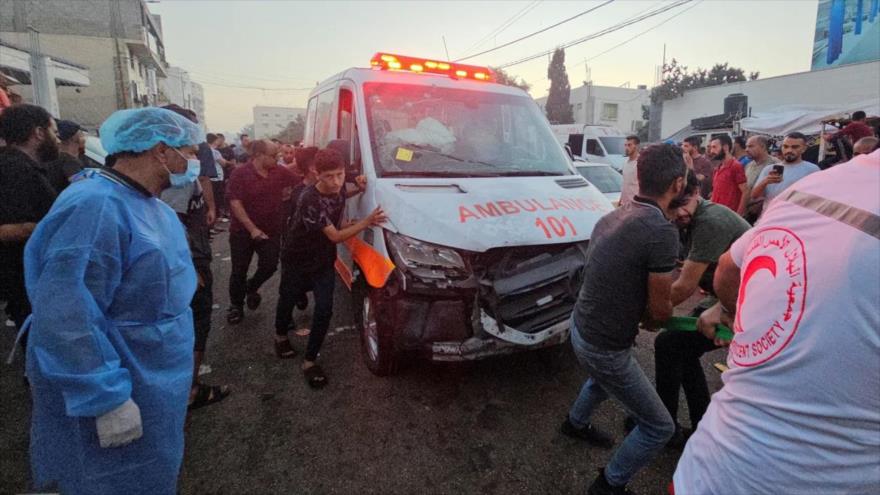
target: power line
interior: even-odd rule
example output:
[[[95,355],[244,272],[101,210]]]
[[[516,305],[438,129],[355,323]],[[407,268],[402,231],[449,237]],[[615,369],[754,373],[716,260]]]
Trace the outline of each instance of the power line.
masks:
[[[501,49],[519,42],[545,32],[577,18],[592,12],[615,1],[616,0],[606,0],[604,3],[577,14],[540,30],[514,40],[491,49],[475,54],[455,60],[455,63],[473,58]]]
[[[495,66],[493,67],[505,68],[533,60],[553,53],[556,49],[560,48],[565,49],[605,35],[611,33],[673,9],[690,2],[694,0],[679,0],[669,5],[644,14],[592,34],[563,44],[556,48],[545,51],[507,63]]]
[[[704,0],[699,0],[691,6],[653,26],[631,37],[626,40],[603,51],[583,61],[571,67],[577,67],[595,59],[619,47],[624,45],[649,32],[665,24],[675,18],[685,13],[699,5]]]
[[[477,42],[473,44],[462,52],[468,52],[478,48],[491,38],[495,37],[536,7],[543,0],[536,0],[516,13],[514,15]]]
[[[309,91],[315,88],[314,87],[292,88],[294,87],[282,88],[273,88],[254,86],[229,84],[220,82],[208,81],[200,78],[198,79],[193,79],[195,82],[206,85],[223,87],[237,89],[268,91]]]

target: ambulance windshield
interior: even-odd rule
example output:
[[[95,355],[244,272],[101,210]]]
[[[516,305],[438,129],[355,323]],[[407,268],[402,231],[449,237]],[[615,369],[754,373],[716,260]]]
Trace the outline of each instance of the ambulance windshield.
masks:
[[[563,150],[553,136],[546,120],[533,100],[524,96],[426,86],[382,83],[366,83],[364,89],[371,147],[378,174],[382,176],[412,176],[459,177],[571,175],[570,169]]]

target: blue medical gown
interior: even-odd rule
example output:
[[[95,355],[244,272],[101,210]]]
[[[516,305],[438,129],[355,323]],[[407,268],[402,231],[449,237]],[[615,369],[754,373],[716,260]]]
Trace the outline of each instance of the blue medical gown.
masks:
[[[61,195],[28,242],[25,256],[26,284],[33,307],[26,366],[32,388],[33,410],[31,441],[31,461],[36,487],[51,487],[55,482],[62,493],[174,494],[184,448],[184,423],[193,367],[193,330],[190,304],[197,281],[184,231],[175,213],[167,205],[109,176],[97,175],[73,184]],[[95,419],[131,398],[141,408],[143,437],[122,448],[100,448]]]

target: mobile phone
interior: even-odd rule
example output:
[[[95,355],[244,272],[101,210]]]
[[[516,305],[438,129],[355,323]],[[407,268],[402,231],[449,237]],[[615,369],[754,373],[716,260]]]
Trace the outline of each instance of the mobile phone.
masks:
[[[773,165],[773,172],[774,172],[779,175],[782,176],[784,172],[784,166],[782,165]]]

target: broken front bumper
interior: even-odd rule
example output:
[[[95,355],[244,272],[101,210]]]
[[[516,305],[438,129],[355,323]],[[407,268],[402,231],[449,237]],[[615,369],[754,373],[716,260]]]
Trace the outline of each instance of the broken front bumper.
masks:
[[[532,350],[562,344],[568,340],[570,328],[570,323],[565,320],[537,333],[525,333],[507,326],[501,326],[483,311],[481,311],[481,324],[486,334],[472,337],[462,342],[436,342],[432,344],[432,361],[468,361],[496,355],[510,354],[521,351]]]

